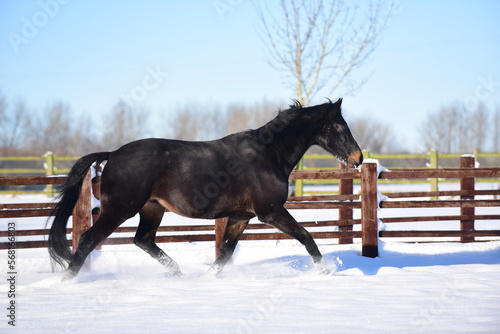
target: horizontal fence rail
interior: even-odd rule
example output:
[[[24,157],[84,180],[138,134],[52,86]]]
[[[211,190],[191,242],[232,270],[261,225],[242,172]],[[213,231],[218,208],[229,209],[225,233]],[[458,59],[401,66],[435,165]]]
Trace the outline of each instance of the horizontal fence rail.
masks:
[[[82,233],[90,227],[90,209],[91,204],[90,189],[90,172],[84,180],[79,198],[72,214],[72,222],[73,227],[67,229],[67,233],[71,235],[70,243],[75,248]],[[0,203],[0,218],[5,218],[10,219],[15,218],[38,217],[49,217],[54,213],[57,203],[53,202],[47,203],[18,203],[6,204]],[[67,176],[17,176],[15,177],[0,177],[0,185],[57,185],[62,184],[67,180]],[[43,236],[44,240],[16,241],[15,248],[29,248],[48,247],[47,237],[50,229],[44,228],[29,230],[24,230],[16,228],[14,232],[16,237],[39,236]],[[7,226],[2,226],[0,232],[0,238],[10,236],[12,232],[5,227]],[[8,242],[0,242],[0,249],[7,249],[11,246]],[[45,226],[44,222],[41,226]]]
[[[348,170],[342,165],[338,170],[298,170],[291,173],[290,180],[314,180],[337,179],[339,183],[339,195],[290,196],[285,205],[286,209],[331,209],[337,212],[336,216],[322,221],[313,220],[300,222],[316,238],[338,239],[339,243],[352,243],[354,239],[361,238],[362,255],[372,257],[378,256],[378,238],[431,238],[435,241],[445,238],[454,238],[464,242],[476,241],[480,238],[500,238],[500,232],[500,168],[474,168],[475,162],[474,157],[464,156],[461,160],[461,168],[404,169],[382,172],[377,176],[377,163],[366,161],[359,170]],[[192,225],[160,226],[156,240],[162,242],[215,241],[217,250],[222,240],[227,219],[218,219],[211,223]],[[387,193],[388,199],[379,203],[378,184],[380,180],[417,179],[434,179],[458,179],[460,183],[460,190],[442,191]],[[67,230],[70,244],[75,248],[81,234],[91,226],[91,182],[89,173],[84,183],[81,196],[73,214],[72,227]],[[0,218],[45,217],[52,213],[56,203],[18,203],[14,204],[0,204]],[[389,224],[426,222],[430,224],[439,221],[460,223],[460,230],[389,230],[379,230],[379,223]],[[12,177],[0,177],[0,185],[18,186],[25,185],[55,185],[64,183],[66,176],[16,176]],[[250,223],[241,240],[272,240],[289,239],[290,237],[265,224],[259,223]],[[384,213],[394,209],[418,209],[420,208],[456,208],[460,213],[429,216],[407,215],[400,217],[384,217]],[[16,248],[46,247],[48,229],[44,227],[34,230],[16,229],[16,237],[38,237],[38,240],[17,241]],[[137,227],[120,227],[103,243],[108,245],[133,243],[133,235],[136,231]],[[475,190],[475,180],[481,178],[495,179],[499,186],[496,190]],[[496,221],[499,226],[490,230],[477,230],[474,223],[481,220]],[[499,208],[498,214],[476,214],[475,207],[490,207]],[[5,225],[1,227],[0,238],[5,238],[10,234]],[[355,194],[353,186],[356,181],[361,184],[360,194]],[[8,249],[8,242],[1,241],[0,249]]]
[[[435,150],[422,154],[407,154],[403,153],[385,154],[372,153],[366,150],[363,151],[364,158],[371,158],[383,161],[385,166],[394,171],[401,168],[405,169],[409,168],[416,169],[437,169],[445,165],[457,166],[456,162],[465,154],[439,153]],[[295,186],[295,194],[299,196],[305,194],[329,194],[333,192],[332,190],[312,190],[305,187],[306,186],[331,184],[329,185],[337,185],[336,179],[317,179],[303,180],[297,179]],[[335,159],[329,154],[306,154],[297,167],[298,170],[316,170],[324,168],[318,166],[319,162],[327,163],[330,167],[328,168],[333,168]],[[412,184],[417,183],[429,183],[430,191],[438,191],[440,183],[454,182],[454,180],[434,178],[424,180],[417,178],[398,178],[390,180],[379,180],[379,184],[390,183]],[[491,153],[481,152],[476,148],[472,154],[485,166],[500,166],[500,153]],[[492,180],[482,179],[480,181],[488,182]]]
[[[0,177],[23,175],[42,175],[49,176],[68,173],[71,166],[81,156],[62,156],[56,155],[49,151],[42,156],[8,156],[0,157]],[[387,167],[393,170],[397,168],[414,168],[410,165],[418,164],[415,168],[424,169],[428,168],[435,169],[459,159],[463,154],[438,153],[435,149],[427,153],[417,154],[396,153],[392,154],[378,154],[363,150],[364,157],[387,161]],[[325,162],[331,168],[338,169],[336,159],[329,154],[306,154],[297,166],[298,170],[312,170],[325,169],[317,162]],[[322,184],[333,184],[338,185],[338,179],[334,178],[310,179],[305,179],[296,178],[295,183],[295,195],[314,194],[336,194],[335,190],[309,190],[303,186]],[[14,194],[31,193],[47,193],[50,197],[54,195],[53,187],[49,184],[46,188],[28,187],[21,189],[14,189],[10,187],[0,186],[0,193]],[[500,166],[500,153],[487,153],[474,149],[473,155],[487,166]],[[422,182],[429,182],[432,191],[438,191],[439,183],[449,182],[445,179],[431,178],[424,181],[416,179],[392,179],[391,182],[405,183]],[[385,183],[382,179],[379,183]]]

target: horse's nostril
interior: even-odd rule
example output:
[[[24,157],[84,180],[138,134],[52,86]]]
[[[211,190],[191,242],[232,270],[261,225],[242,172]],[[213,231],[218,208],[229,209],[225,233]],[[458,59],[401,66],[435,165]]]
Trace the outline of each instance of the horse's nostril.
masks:
[[[362,164],[363,159],[363,155],[361,151],[357,151],[353,153],[348,157],[348,166],[352,168],[355,168]]]

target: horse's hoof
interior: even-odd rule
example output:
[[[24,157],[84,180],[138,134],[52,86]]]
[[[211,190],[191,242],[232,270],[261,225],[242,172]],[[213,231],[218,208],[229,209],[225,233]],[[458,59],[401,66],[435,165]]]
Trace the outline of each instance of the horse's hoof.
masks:
[[[177,270],[173,271],[168,271],[165,273],[165,277],[180,277],[182,276],[182,272],[180,270]]]
[[[209,269],[205,274],[204,276],[207,277],[213,278],[217,278],[217,277],[221,271],[221,270],[220,266],[215,265],[217,266],[212,265]]]
[[[325,268],[318,268],[318,273],[321,275],[330,275],[335,271],[331,268],[323,267]]]
[[[321,275],[329,275],[333,274],[336,270],[336,267],[332,267],[326,264],[324,260],[323,259],[316,263],[315,262],[316,267],[316,271]]]
[[[77,275],[77,274],[70,272],[66,272],[64,276],[62,277],[61,281],[64,282],[70,281],[76,279]]]

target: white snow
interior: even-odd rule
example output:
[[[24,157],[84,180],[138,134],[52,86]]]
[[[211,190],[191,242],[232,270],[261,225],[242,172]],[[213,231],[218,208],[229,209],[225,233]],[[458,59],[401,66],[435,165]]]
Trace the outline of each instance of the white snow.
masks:
[[[17,249],[16,254],[16,327],[8,325],[7,311],[8,303],[7,251],[0,251],[0,260],[3,276],[0,282],[1,333],[289,333],[500,333],[500,241],[463,244],[457,243],[403,243],[388,239],[380,242],[380,257],[373,259],[360,256],[361,244],[339,245],[328,239],[318,239],[317,243],[328,264],[338,270],[331,275],[320,275],[315,271],[304,247],[295,241],[241,241],[231,262],[216,279],[205,274],[214,259],[214,244],[210,242],[160,244],[161,248],[178,262],[183,273],[182,277],[167,277],[162,266],[134,245],[105,246],[92,254],[91,265],[82,271],[76,280],[62,283],[63,271],[52,272],[47,249]],[[18,229],[34,227],[43,228],[45,219],[0,219],[2,230],[8,221],[16,221]],[[291,212],[297,216],[320,220],[329,215],[329,211],[301,211]],[[184,219],[168,213],[163,224],[187,223]],[[30,201],[39,202],[40,198],[2,198],[0,202]],[[394,210],[386,215],[414,215],[405,211]],[[489,221],[486,227],[498,229],[499,221]],[[395,224],[387,224],[388,229],[401,228]]]

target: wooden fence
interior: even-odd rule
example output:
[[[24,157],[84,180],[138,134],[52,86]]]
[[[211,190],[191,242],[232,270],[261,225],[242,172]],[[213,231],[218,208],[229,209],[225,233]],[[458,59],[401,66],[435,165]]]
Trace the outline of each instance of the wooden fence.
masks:
[[[44,175],[49,176],[68,173],[70,166],[81,156],[58,156],[49,151],[42,156],[8,156],[0,157],[0,177],[24,175]],[[412,168],[429,168],[433,169],[451,164],[456,167],[456,162],[463,154],[440,153],[434,150],[426,153],[414,154],[397,153],[393,154],[379,154],[363,150],[364,158],[371,158],[383,161],[385,166],[391,169],[412,166]],[[338,170],[336,160],[331,154],[306,154],[297,167],[298,170],[324,169],[327,165]],[[294,192],[299,196],[306,194],[335,194],[337,190],[310,190],[304,185],[327,184],[338,185],[338,181],[325,179],[303,180],[297,179],[295,183]],[[500,153],[493,153],[481,152],[475,148],[473,155],[486,166],[500,166]],[[16,188],[0,189],[0,193],[12,194],[31,193],[45,193],[50,196],[54,195],[54,187],[50,184],[43,188],[33,189],[22,189]],[[424,181],[430,184],[431,191],[438,191],[440,182],[448,182],[437,178],[431,178]],[[422,180],[400,179],[389,181],[392,183],[422,183]],[[356,183],[361,181],[356,179]]]
[[[90,227],[91,221],[91,182],[89,173],[83,183],[79,199],[76,204],[72,214],[72,228],[67,228],[67,233],[71,235],[70,241],[73,248],[75,249],[78,243],[80,236]],[[53,202],[45,203],[20,203],[6,204],[0,203],[0,218],[6,218],[49,217],[54,211],[57,203]],[[66,176],[18,176],[16,177],[0,177],[0,185],[12,186],[31,185],[54,185],[63,184],[67,178]],[[15,230],[3,230],[3,225],[0,233],[0,237],[7,237],[14,233],[15,237],[39,236],[43,236],[45,240],[27,241],[16,242],[16,248],[29,248],[48,247],[47,237],[50,230],[44,227],[39,229],[24,230],[16,228]],[[0,249],[5,249],[9,248],[9,242],[0,242]]]
[[[366,161],[359,170],[316,170],[294,171],[291,176],[292,180],[316,179],[339,179],[340,186],[339,195],[315,196],[294,196],[289,198],[285,206],[289,209],[338,209],[338,218],[321,221],[306,221],[300,223],[309,230],[314,238],[329,238],[338,239],[340,243],[352,243],[354,238],[361,238],[363,256],[378,257],[378,238],[402,237],[407,238],[431,237],[434,241],[444,237],[457,237],[462,242],[476,241],[478,237],[499,238],[500,232],[500,189],[488,190],[475,190],[475,180],[482,178],[493,179],[500,183],[500,168],[474,168],[474,157],[463,156],[460,168],[407,169],[384,172],[377,176],[377,163]],[[411,217],[407,215],[381,219],[384,224],[416,222],[460,221],[460,230],[400,231],[378,231],[379,212],[393,208],[459,208],[460,213],[456,215]],[[161,226],[158,231],[157,242],[176,242],[215,241],[217,250],[222,240],[226,219],[217,219],[214,224],[195,225]],[[435,178],[460,180],[460,189],[452,191],[440,191],[393,193],[385,194],[389,200],[378,203],[378,178],[391,180],[404,179],[424,179]],[[90,225],[90,175],[86,181],[80,201],[74,213],[72,229],[68,229],[73,247],[77,244],[79,237]],[[47,216],[53,209],[53,204],[0,204],[0,218]],[[263,223],[250,223],[241,240],[268,240],[289,239],[290,237]],[[0,177],[0,185],[41,184],[58,184],[64,181],[66,177]],[[103,244],[120,244],[133,243],[133,237],[124,234],[135,233],[137,227],[120,227]],[[16,236],[42,236],[46,239],[48,229],[30,230],[15,229]],[[479,220],[499,221],[498,228],[487,230],[477,230],[474,223]],[[16,248],[47,247],[47,241],[17,241]],[[492,207],[499,208],[496,214],[480,215],[475,213],[475,207]],[[358,179],[361,184],[361,194],[353,194],[353,184]],[[2,226],[0,237],[8,237],[8,230]],[[0,242],[0,249],[6,249],[9,242]],[[361,213],[360,218],[353,218],[356,210]]]
[[[446,166],[457,166],[457,163],[464,154],[450,153],[440,153],[436,150],[432,150],[426,153],[399,153],[385,154],[373,153],[363,149],[364,159],[371,158],[382,161],[384,166],[392,170],[409,168],[416,169],[420,168],[425,169],[429,168],[434,169]],[[328,154],[306,154],[297,167],[298,170],[313,170],[318,169],[318,164],[325,168],[325,164],[331,166],[329,169],[336,168],[335,158]],[[306,194],[331,194],[333,190],[311,190],[304,186],[314,185],[337,184],[337,180],[316,179],[314,180],[296,180],[295,189],[295,194],[299,196]],[[410,184],[423,183],[428,183],[431,191],[439,191],[439,183],[456,182],[453,180],[435,178],[431,178],[427,180],[415,179],[401,179],[379,180],[379,184],[390,183]],[[475,149],[473,154],[483,166],[500,166],[500,153],[480,152],[479,149]],[[491,182],[491,180],[486,179],[482,179],[478,181]]]

